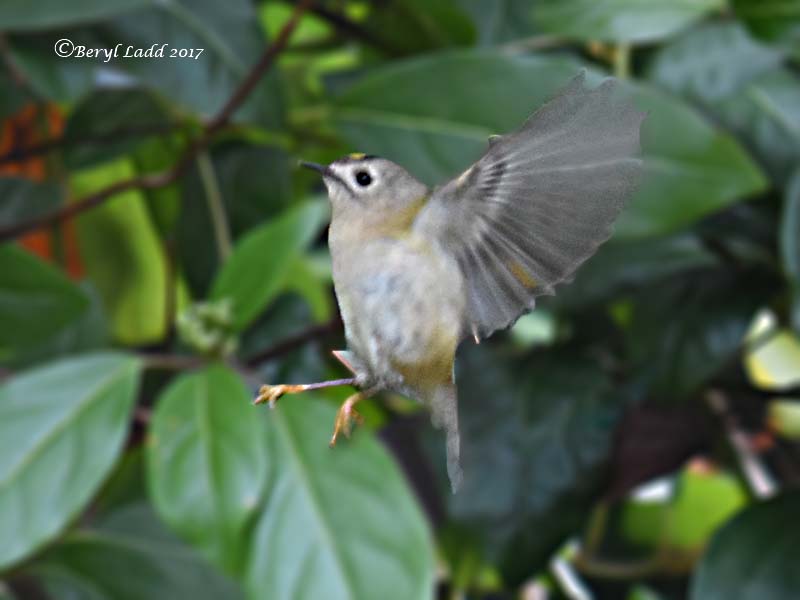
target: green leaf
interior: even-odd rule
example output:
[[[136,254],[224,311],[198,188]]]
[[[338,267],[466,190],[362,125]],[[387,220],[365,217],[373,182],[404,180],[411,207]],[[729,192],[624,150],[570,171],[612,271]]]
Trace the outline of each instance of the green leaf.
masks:
[[[517,129],[524,119],[575,76],[582,66],[574,60],[556,57],[516,56],[487,51],[475,51],[432,55],[375,70],[350,87],[337,101],[332,121],[346,140],[361,151],[384,156],[401,164],[428,184],[437,184],[461,172],[481,155],[489,135]],[[763,175],[732,137],[715,129],[698,114],[673,98],[645,85],[624,84],[624,92],[631,95],[636,105],[650,112],[642,128],[642,144],[645,163],[645,180],[621,218],[617,230],[617,237],[656,235],[678,230],[747,196],[763,190],[766,184]],[[601,75],[590,70],[590,79],[596,83]]]
[[[796,519],[800,508],[800,491],[788,491],[768,501],[754,505],[741,513],[721,529],[714,537],[691,583],[690,596],[693,600],[718,600],[735,598],[739,600],[778,600],[795,598],[800,587],[800,572],[797,568],[797,557],[800,553],[800,525]]]
[[[672,0],[668,2],[661,0],[608,0],[601,2],[590,0],[540,0],[533,6],[534,23],[543,31],[570,38],[585,40],[600,40],[612,42],[650,42],[664,38],[688,26],[711,12],[724,8],[724,0]]]
[[[531,4],[529,0],[458,0],[458,2],[471,17],[478,32],[478,45],[489,45],[506,42],[535,34],[535,29],[530,8]]]
[[[136,395],[139,361],[121,354],[99,353],[61,361],[15,376],[0,387],[0,537],[4,542],[0,547],[0,567],[13,564],[24,558],[57,534],[89,501],[118,457],[128,430],[129,417]]]
[[[365,431],[357,431],[352,439],[339,444],[333,451],[327,445],[335,413],[333,407],[317,400],[310,394],[300,402],[286,401],[267,415],[270,470],[269,494],[255,528],[246,581],[246,589],[251,600],[285,598],[297,600],[314,599],[397,598],[426,600],[432,597],[435,564],[430,532],[397,467],[383,449]]]
[[[129,47],[145,49],[166,44],[164,58],[119,58],[113,63],[174,102],[204,116],[209,116],[219,111],[248,73],[266,46],[254,6],[249,0],[230,0],[223,5],[215,0],[163,0],[150,3],[150,7],[118,18],[105,24],[103,30],[109,40],[122,44],[120,55]],[[276,126],[282,122],[283,103],[278,88],[278,75],[269,72],[259,83],[237,114],[237,118],[256,121],[263,125]],[[203,53],[193,58],[170,57],[172,50],[203,49]]]
[[[679,282],[666,280],[660,284],[643,287],[635,298],[631,323],[627,331],[628,345],[631,360],[638,366],[639,374],[648,381],[650,394],[660,399],[684,399],[720,370],[741,348],[750,323],[758,308],[769,300],[774,282],[754,269],[743,274],[718,270],[706,270],[682,277]]]
[[[291,205],[292,187],[289,156],[275,147],[230,143],[222,147],[213,149],[211,157],[233,238],[239,237],[267,219],[274,218]],[[206,192],[197,169],[193,168],[185,179],[182,189],[182,207],[178,223],[178,250],[189,281],[196,296],[205,296],[215,274],[220,260],[215,244],[207,242],[214,238],[213,226],[206,205]],[[203,209],[198,211],[198,201],[202,201]]]
[[[394,52],[409,53],[458,45],[469,45],[475,40],[475,28],[471,19],[455,0],[438,0],[434,3],[423,0],[405,0],[401,2],[394,2],[375,5],[366,24],[368,30],[378,33],[377,37]]]
[[[60,271],[15,245],[5,244],[0,247],[0,360],[16,355],[51,338],[71,322],[77,319],[88,307],[87,296]]]
[[[239,329],[246,328],[282,289],[293,259],[299,255],[319,230],[327,214],[328,207],[319,201],[293,208],[274,219],[252,230],[238,242],[229,260],[224,264],[212,286],[211,299],[230,298],[234,304],[235,326]]]
[[[579,309],[650,284],[657,281],[678,276],[686,272],[716,266],[717,260],[694,235],[681,234],[677,236],[632,240],[612,241],[604,246],[579,269],[573,281],[559,289],[555,301],[557,306],[569,309]]]
[[[147,139],[148,135],[128,136],[124,132],[136,131],[149,132],[154,136],[157,129],[164,129],[170,124],[170,120],[164,108],[151,93],[145,90],[125,88],[121,89],[102,89],[94,92],[77,105],[68,118],[64,135],[67,144],[64,154],[65,163],[69,169],[78,169],[98,163],[107,162],[111,159],[128,152],[136,145]],[[98,140],[99,143],[85,143],[80,141],[88,139]]]
[[[29,30],[49,29],[71,25],[81,25],[91,22],[101,20],[145,6],[152,4],[154,0],[79,0],[66,3],[61,0],[39,0],[34,8],[25,0],[4,0],[0,5],[0,31]]]
[[[797,169],[791,179],[786,190],[780,228],[780,248],[784,270],[795,288],[800,288],[800,169]]]
[[[243,571],[247,555],[247,527],[257,515],[269,476],[268,453],[263,419],[255,418],[251,395],[238,376],[225,367],[213,366],[196,373],[181,376],[161,395],[153,416],[148,447],[148,478],[151,497],[160,516],[185,539],[198,547],[214,561],[233,573]]]
[[[78,239],[82,260],[89,278],[99,291],[106,309],[114,338],[121,343],[131,345],[152,343],[161,339],[166,329],[168,275],[165,254],[150,217],[141,191],[131,190],[116,195],[112,200],[83,214],[77,219]],[[102,166],[72,174],[71,187],[76,197],[88,195],[108,185],[135,176],[135,171],[127,159],[120,159]]]
[[[735,15],[742,19],[755,34],[766,40],[782,43],[791,48],[795,56],[800,56],[800,3],[796,0],[733,0],[732,5]]]
[[[659,49],[648,68],[647,78],[673,92],[699,102],[710,103],[729,96],[738,91],[757,75],[779,66],[783,59],[782,53],[753,39],[740,23],[733,22],[709,24],[692,30]]]
[[[29,220],[55,208],[63,202],[63,194],[59,186],[49,183],[38,183],[28,179],[13,177],[0,177],[0,197],[2,201],[0,205],[0,223],[7,224]]]
[[[239,600],[243,595],[236,584],[216,571],[191,549],[183,544],[167,531],[146,504],[134,504],[116,511],[89,530],[80,530],[69,534],[41,558],[26,569],[26,573],[36,578],[52,598],[71,600],[151,600],[157,598],[167,598],[201,600]]]
[[[800,159],[800,82],[794,73],[780,65],[782,53],[767,48],[750,39],[740,26],[733,25],[716,25],[694,31],[659,51],[649,72],[649,78],[674,93],[684,95],[699,103],[726,126],[741,136],[778,182],[785,181]]]
[[[569,536],[577,531],[589,513],[593,495],[597,493],[603,466],[609,453],[616,423],[622,408],[622,398],[611,394],[610,382],[597,366],[567,350],[557,350],[514,357],[483,345],[462,347],[456,364],[464,473],[464,487],[451,499],[451,515],[481,531],[495,554],[508,583],[520,582],[546,565],[552,553]],[[443,458],[434,464],[444,464]]]

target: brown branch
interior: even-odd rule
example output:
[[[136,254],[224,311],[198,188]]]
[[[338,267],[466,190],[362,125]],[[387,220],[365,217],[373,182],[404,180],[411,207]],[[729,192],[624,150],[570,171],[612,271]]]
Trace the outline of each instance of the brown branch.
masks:
[[[206,124],[201,135],[190,144],[172,168],[154,175],[141,176],[118,182],[58,209],[49,212],[32,219],[0,228],[0,242],[16,238],[24,234],[48,225],[60,222],[102,204],[118,193],[133,189],[153,189],[168,185],[179,179],[197,155],[209,145],[215,133],[227,125],[233,115],[246,99],[286,46],[301,17],[311,4],[311,0],[302,0],[297,5],[292,15],[280,32],[219,112]]]
[[[398,54],[399,50],[393,47],[384,40],[378,37],[370,30],[351,20],[345,14],[330,9],[315,2],[310,5],[309,10],[317,16],[331,24],[336,31],[343,35],[351,37],[359,41],[366,43],[387,54],[394,55]]]
[[[26,146],[12,148],[4,154],[0,155],[0,166],[23,161],[66,147],[82,145],[103,144],[117,142],[122,138],[167,134],[179,127],[179,124],[162,125],[148,125],[126,128],[122,128],[92,136],[80,137],[72,137],[62,136]]]
[[[263,363],[286,354],[304,345],[309,342],[325,337],[341,329],[342,325],[341,319],[337,313],[332,319],[325,323],[311,326],[306,329],[256,353],[246,359],[244,362],[247,367],[255,367]]]

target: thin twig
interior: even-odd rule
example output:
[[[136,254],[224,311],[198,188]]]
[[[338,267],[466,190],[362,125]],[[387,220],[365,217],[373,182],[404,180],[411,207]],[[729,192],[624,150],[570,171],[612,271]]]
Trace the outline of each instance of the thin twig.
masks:
[[[247,367],[254,367],[273,359],[281,356],[314,340],[322,338],[339,330],[342,326],[341,320],[338,314],[335,317],[326,323],[312,326],[271,346],[260,351],[247,358],[244,362]]]
[[[376,35],[371,31],[358,23],[349,19],[345,14],[330,9],[315,2],[309,6],[309,11],[332,25],[336,31],[345,36],[347,36],[370,45],[387,54],[394,55],[399,53],[399,50],[395,48],[390,44]]]
[[[208,123],[199,137],[190,144],[172,168],[157,174],[136,177],[115,183],[95,193],[32,219],[0,228],[0,242],[15,238],[44,226],[60,222],[102,204],[120,192],[132,189],[151,189],[163,187],[179,179],[197,155],[209,145],[214,135],[228,124],[232,116],[243,103],[286,46],[301,17],[309,7],[311,0],[304,0],[298,3],[292,15],[280,32],[219,112]]]
[[[219,262],[224,263],[232,252],[233,246],[222,194],[213,164],[206,150],[202,150],[197,157],[197,163],[199,175],[204,189],[210,216]]]

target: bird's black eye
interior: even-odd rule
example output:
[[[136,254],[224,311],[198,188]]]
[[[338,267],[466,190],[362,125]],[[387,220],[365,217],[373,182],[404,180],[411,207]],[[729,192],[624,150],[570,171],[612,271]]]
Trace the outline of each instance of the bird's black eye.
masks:
[[[358,171],[355,176],[356,181],[360,186],[365,187],[369,185],[372,181],[372,179],[368,172],[364,171]]]

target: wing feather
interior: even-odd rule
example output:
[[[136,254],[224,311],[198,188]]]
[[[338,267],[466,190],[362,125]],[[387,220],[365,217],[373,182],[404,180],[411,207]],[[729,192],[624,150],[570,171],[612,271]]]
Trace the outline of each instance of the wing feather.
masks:
[[[532,115],[517,132],[491,137],[486,153],[465,172],[435,191],[415,221],[415,230],[437,242],[455,256],[465,279],[468,299],[464,332],[483,337],[514,322],[521,315],[534,307],[536,296],[553,293],[553,286],[570,278],[578,267],[611,235],[611,225],[633,192],[640,177],[639,132],[644,115],[615,94],[615,82],[609,79],[594,89],[585,87],[585,76],[582,72],[558,95]]]

